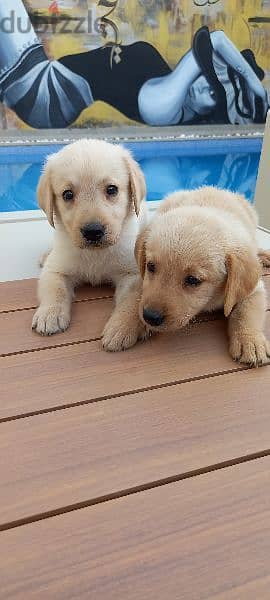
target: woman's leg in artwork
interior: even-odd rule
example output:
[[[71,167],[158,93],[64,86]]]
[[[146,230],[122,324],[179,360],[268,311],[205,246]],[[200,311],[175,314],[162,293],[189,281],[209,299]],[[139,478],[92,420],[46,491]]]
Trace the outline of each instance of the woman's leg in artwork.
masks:
[[[22,0],[9,0],[9,2],[0,2],[0,20],[1,24],[0,39],[0,99],[7,107],[12,108],[21,119],[34,128],[59,128],[68,126],[78,117],[82,110],[92,103],[93,99],[89,83],[81,76],[72,72],[63,65],[57,61],[48,59],[40,42],[35,33]]]

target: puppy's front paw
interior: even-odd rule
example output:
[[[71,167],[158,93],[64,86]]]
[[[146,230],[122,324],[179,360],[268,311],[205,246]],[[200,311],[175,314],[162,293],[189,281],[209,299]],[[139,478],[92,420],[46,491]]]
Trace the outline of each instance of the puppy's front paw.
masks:
[[[133,322],[127,322],[119,316],[112,316],[107,323],[103,331],[102,344],[104,349],[107,351],[115,352],[128,349],[134,345],[138,339],[145,339],[147,335],[143,326],[139,321]]]
[[[269,362],[270,356],[270,344],[262,333],[255,331],[254,333],[244,334],[238,333],[233,336],[230,343],[230,352],[233,359],[245,364],[252,366],[260,366]]]
[[[42,335],[51,335],[56,333],[65,331],[68,327],[70,323],[70,315],[68,310],[64,306],[60,305],[45,307],[41,305],[37,310],[33,318],[32,325],[32,329],[38,331],[36,332]]]

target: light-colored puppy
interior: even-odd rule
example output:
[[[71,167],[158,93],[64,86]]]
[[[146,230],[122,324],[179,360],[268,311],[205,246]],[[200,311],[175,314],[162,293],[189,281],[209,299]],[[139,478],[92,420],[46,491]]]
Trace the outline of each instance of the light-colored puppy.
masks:
[[[64,330],[69,326],[74,287],[83,282],[88,282],[94,286],[111,281],[116,287],[116,307],[103,332],[103,345],[105,349],[114,351],[126,348],[134,344],[144,330],[138,316],[138,299],[136,292],[137,267],[134,255],[134,247],[137,235],[146,223],[147,215],[145,197],[146,191],[144,178],[140,168],[128,151],[121,146],[98,140],[88,140],[84,139],[69,145],[56,154],[49,156],[39,183],[37,192],[40,206],[46,213],[50,224],[55,227],[54,247],[45,260],[39,284],[39,293],[40,305],[34,316],[32,326],[39,334],[50,335]]]
[[[266,363],[270,354],[270,346],[263,333],[266,304],[265,290],[261,277],[261,267],[259,259],[266,264],[269,259],[269,253],[258,250],[256,240],[257,217],[254,210],[244,197],[228,192],[209,187],[205,187],[195,191],[185,192],[176,192],[165,199],[152,222],[138,238],[135,250],[136,256],[143,280],[143,288],[140,306],[140,315],[143,322],[153,331],[172,331],[185,326],[201,311],[211,311],[224,307],[224,313],[229,320],[230,353],[235,360],[252,365],[257,365]]]

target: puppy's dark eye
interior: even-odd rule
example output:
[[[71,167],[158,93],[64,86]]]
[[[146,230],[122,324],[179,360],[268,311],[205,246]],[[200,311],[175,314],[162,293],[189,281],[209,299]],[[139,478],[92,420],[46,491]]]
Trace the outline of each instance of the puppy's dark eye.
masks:
[[[147,268],[148,272],[153,273],[155,272],[156,268],[155,264],[152,262],[150,260],[147,264]]]
[[[111,184],[106,187],[106,194],[109,196],[116,196],[118,193],[118,187],[115,185]]]
[[[68,202],[68,201],[72,201],[74,197],[74,194],[72,190],[65,190],[62,195],[63,199]]]
[[[190,287],[197,287],[203,282],[195,276],[189,275],[185,277],[184,281],[184,285]]]

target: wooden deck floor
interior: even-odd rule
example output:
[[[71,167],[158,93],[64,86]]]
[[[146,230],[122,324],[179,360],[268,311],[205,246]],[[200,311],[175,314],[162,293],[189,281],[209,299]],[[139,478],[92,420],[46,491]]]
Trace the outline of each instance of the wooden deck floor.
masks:
[[[78,292],[74,306],[72,325],[66,333],[47,338],[32,333],[30,325],[36,301],[34,280],[0,284],[0,490],[0,598],[4,600],[204,600],[270,600],[270,366],[258,369],[247,369],[231,361],[228,353],[225,321],[220,317],[193,326],[188,334],[178,334],[173,337],[160,336],[121,354],[108,354],[101,350],[100,333],[112,309],[112,290],[84,288]],[[267,332],[270,337],[270,272],[264,278],[268,292]]]

